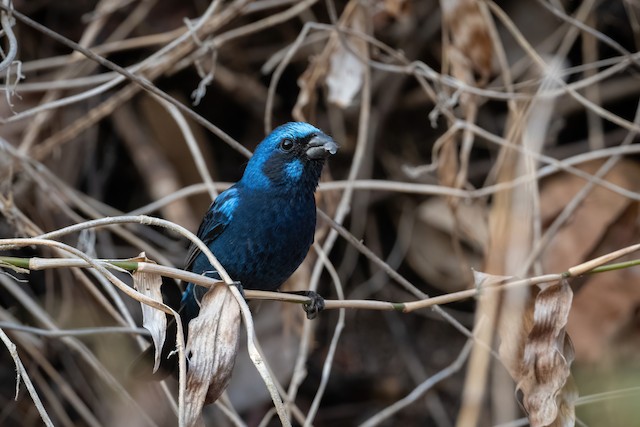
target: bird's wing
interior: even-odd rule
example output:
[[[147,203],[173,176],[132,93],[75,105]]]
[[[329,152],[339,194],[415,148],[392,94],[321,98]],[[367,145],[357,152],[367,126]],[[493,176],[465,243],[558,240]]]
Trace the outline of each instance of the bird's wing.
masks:
[[[233,213],[239,202],[239,192],[237,188],[232,187],[219,195],[214,201],[205,215],[196,235],[208,246],[216,239],[229,223],[232,219]],[[196,245],[192,243],[189,248],[185,265],[185,270],[190,270],[194,261],[201,252]]]

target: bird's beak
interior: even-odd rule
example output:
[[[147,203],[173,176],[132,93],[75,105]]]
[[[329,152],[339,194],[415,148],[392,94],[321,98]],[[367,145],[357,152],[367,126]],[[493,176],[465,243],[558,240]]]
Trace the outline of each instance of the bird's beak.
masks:
[[[336,142],[330,137],[326,135],[322,134],[323,135],[317,135],[310,139],[307,146],[306,154],[309,159],[316,160],[325,159],[331,155],[335,154],[338,150],[338,146]]]

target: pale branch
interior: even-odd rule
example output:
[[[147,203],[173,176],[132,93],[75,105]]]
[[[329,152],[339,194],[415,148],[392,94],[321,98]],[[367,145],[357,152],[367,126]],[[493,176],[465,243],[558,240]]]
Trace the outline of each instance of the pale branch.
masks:
[[[572,267],[565,272],[542,275],[524,279],[510,278],[490,287],[480,287],[407,302],[394,302],[374,300],[325,300],[325,309],[337,309],[348,308],[409,313],[416,310],[455,302],[479,296],[486,292],[501,291],[513,288],[536,285],[558,281],[563,278],[574,278],[582,275],[600,273],[632,267],[640,265],[640,259],[631,260],[612,264],[608,264],[614,260],[640,250],[640,244],[635,244]],[[130,271],[142,271],[192,283],[208,288],[225,282],[180,269],[132,259],[115,260],[95,259],[94,263],[108,269]],[[25,258],[0,256],[0,267],[24,269],[35,271],[56,268],[91,268],[92,266],[88,261],[78,258]],[[285,293],[244,289],[244,295],[247,300],[267,300],[303,304],[310,302],[309,297]],[[4,241],[0,240],[0,248]]]

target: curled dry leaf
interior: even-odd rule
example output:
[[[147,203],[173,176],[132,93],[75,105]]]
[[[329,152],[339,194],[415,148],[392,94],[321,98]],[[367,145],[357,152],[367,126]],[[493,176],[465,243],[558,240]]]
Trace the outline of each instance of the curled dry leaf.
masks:
[[[528,413],[530,426],[573,425],[575,421],[574,402],[577,394],[571,378],[570,367],[574,357],[573,347],[565,329],[574,293],[565,279],[560,282],[549,286],[538,292],[535,302],[533,326],[526,340],[519,379],[517,387],[523,394],[523,404]]]
[[[187,381],[185,401],[185,420],[187,426],[195,425],[199,420],[203,405],[214,402],[225,390],[230,380],[238,349],[238,345],[240,322],[240,309],[228,286],[213,286],[203,297],[199,315],[189,323],[189,335],[186,350],[189,366]]]
[[[341,108],[345,108],[352,104],[354,98],[362,86],[366,64],[362,60],[368,56],[368,49],[367,44],[361,37],[348,36],[344,36],[337,45],[331,56],[329,74],[327,75],[326,82],[328,89],[328,100]],[[350,24],[350,29],[362,33],[366,33],[366,19],[364,11],[358,7],[354,12]]]
[[[154,366],[153,370],[154,374],[160,366],[160,357],[166,336],[167,324],[167,319],[165,313],[141,302],[142,315],[143,317],[143,327],[147,329],[150,333],[154,344],[155,350]],[[162,280],[161,275],[137,271],[133,273],[133,284],[135,289],[139,292],[159,302],[163,302],[161,290]],[[146,258],[144,251],[137,258],[131,259],[140,262],[145,262],[149,263],[154,262]]]
[[[451,63],[453,76],[467,83],[472,83],[471,73],[476,72],[480,77],[480,83],[486,82],[491,72],[492,63],[493,47],[488,27],[476,0],[441,0],[441,5],[444,21],[449,31],[451,42],[448,52]]]
[[[309,66],[297,81],[300,91],[292,112],[293,117],[299,121],[309,121],[309,118],[313,116],[314,112],[317,89],[323,81],[325,81],[332,65],[332,57],[342,42],[340,41],[336,32],[333,32],[329,40],[325,46],[321,54],[314,58]],[[339,27],[351,26],[355,16],[362,14],[357,12],[363,7],[357,2],[349,2],[340,17],[338,24]]]

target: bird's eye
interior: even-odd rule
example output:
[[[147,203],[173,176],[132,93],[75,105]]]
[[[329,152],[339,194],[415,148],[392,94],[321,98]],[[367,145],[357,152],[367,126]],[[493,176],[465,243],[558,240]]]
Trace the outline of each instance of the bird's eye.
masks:
[[[280,144],[280,148],[284,151],[289,151],[293,148],[294,144],[292,140],[288,138],[286,138],[282,140]]]

